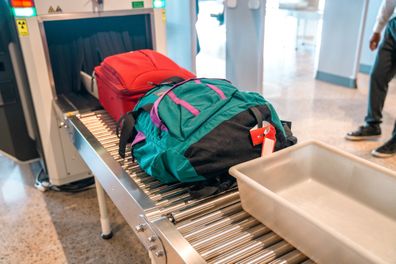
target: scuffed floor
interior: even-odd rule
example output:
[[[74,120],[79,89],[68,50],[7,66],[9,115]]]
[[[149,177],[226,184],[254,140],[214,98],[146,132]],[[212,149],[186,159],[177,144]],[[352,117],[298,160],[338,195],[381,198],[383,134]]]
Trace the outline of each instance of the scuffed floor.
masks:
[[[114,236],[109,240],[101,240],[100,235],[100,227],[98,205],[95,189],[75,194],[62,193],[51,191],[43,193],[34,188],[34,173],[37,173],[36,165],[18,165],[1,155],[0,157],[0,263],[11,264],[38,263],[42,264],[79,263],[150,263],[146,252],[131,229],[109,199],[108,203]]]

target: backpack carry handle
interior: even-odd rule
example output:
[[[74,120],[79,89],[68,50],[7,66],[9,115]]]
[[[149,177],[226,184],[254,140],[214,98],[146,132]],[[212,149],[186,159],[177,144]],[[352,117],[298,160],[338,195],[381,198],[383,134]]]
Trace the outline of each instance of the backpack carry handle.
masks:
[[[149,82],[147,83],[150,85],[156,86],[156,87],[164,85],[173,85],[177,84],[186,80],[186,79],[183,78],[178,76],[173,76],[164,80],[159,83]]]
[[[173,84],[171,83],[176,84],[184,81],[187,80],[183,78],[178,76],[175,76],[171,77],[161,82],[160,85],[165,84]]]
[[[166,91],[156,100],[150,112],[150,117],[155,126],[161,129],[166,131],[167,129],[163,123],[162,122],[159,116],[158,109],[159,104],[165,96],[169,93],[174,89],[182,85],[183,84],[196,79],[187,79],[189,80],[185,80],[176,84]]]
[[[187,102],[178,98],[173,92],[174,89],[188,82],[193,81],[197,84],[202,84],[201,79],[205,78],[193,78],[178,83],[173,86],[162,94],[155,102],[150,114],[151,119],[155,126],[159,128],[164,131],[168,130],[166,126],[163,123],[159,116],[158,109],[160,103],[165,96],[170,96],[171,100],[178,104],[182,106],[191,113],[196,116],[200,113],[198,110]],[[214,85],[210,84],[204,84],[209,88],[216,92],[219,96],[221,100],[227,99],[226,97],[221,89]],[[225,80],[223,79],[216,79],[219,80]]]

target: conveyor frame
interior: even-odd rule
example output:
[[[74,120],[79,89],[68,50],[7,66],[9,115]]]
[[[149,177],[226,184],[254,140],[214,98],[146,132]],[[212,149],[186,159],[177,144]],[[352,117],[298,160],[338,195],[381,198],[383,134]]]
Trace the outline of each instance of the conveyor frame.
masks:
[[[73,116],[68,119],[68,127],[74,144],[84,161],[88,164],[96,178],[100,183],[108,195],[120,211],[127,222],[132,227],[142,243],[148,250],[152,249],[150,244],[148,238],[153,235],[158,235],[164,247],[166,254],[166,258],[169,263],[206,263],[200,256],[182,236],[171,222],[165,217],[153,217],[152,221],[148,220],[144,221],[146,215],[159,215],[159,211],[151,200],[136,184],[125,171],[104,148],[95,137],[82,123],[77,116]],[[149,222],[156,231],[156,234],[149,232],[139,232],[138,226],[147,225]],[[156,263],[166,263],[160,252],[152,254],[156,259]]]
[[[150,254],[154,263],[229,263],[231,257],[236,256],[245,263],[256,263],[266,257],[267,263],[285,258],[294,248],[285,241],[245,212],[240,206],[238,190],[234,190],[215,196],[199,200],[195,200],[189,196],[185,187],[175,184],[168,186],[160,184],[150,177],[141,172],[137,164],[132,162],[130,155],[124,160],[118,156],[117,139],[114,132],[115,128],[115,123],[104,110],[90,113],[73,115],[68,116],[65,123],[73,142],[79,153],[103,188],[114,203]],[[240,250],[244,251],[243,258],[237,254]],[[212,248],[220,248],[219,252],[213,252]],[[305,256],[299,253],[304,261]],[[284,263],[299,263],[301,261]]]

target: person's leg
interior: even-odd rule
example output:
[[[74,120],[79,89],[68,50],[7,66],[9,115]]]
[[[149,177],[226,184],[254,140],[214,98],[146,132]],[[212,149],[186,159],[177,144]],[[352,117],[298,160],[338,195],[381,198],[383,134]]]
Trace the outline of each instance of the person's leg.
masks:
[[[396,155],[396,121],[394,127],[393,131],[392,136],[389,140],[379,147],[372,151],[372,155],[376,157],[384,158],[389,157]],[[396,19],[392,19],[389,24],[388,29],[387,27],[387,32],[391,39],[389,42],[393,44],[392,49],[393,47],[392,58],[392,64],[396,64]],[[391,66],[393,67],[391,72],[389,81],[394,76],[396,67],[395,65]],[[381,105],[381,101],[376,107],[381,108],[381,112],[382,111],[383,105],[383,100]],[[376,111],[372,111],[372,116],[374,117],[378,114],[374,112]],[[385,92],[384,98],[386,96],[387,88]],[[380,94],[379,92],[378,96],[382,96],[381,92]]]
[[[393,36],[396,32],[396,22],[394,19],[390,21],[385,33],[384,38],[379,48],[373,68],[370,77],[370,81],[367,114],[365,118],[366,123],[370,125],[379,125],[382,121],[382,112],[388,89],[388,83],[391,81],[395,74],[396,69],[395,54],[395,40]]]
[[[388,24],[382,41],[380,45],[372,71],[370,75],[369,93],[368,100],[368,107],[367,114],[365,118],[366,125],[360,127],[356,130],[348,133],[345,138],[349,140],[365,140],[379,137],[381,133],[380,125],[382,117],[382,112],[388,89],[388,84],[394,76],[396,72],[396,19],[392,19]]]

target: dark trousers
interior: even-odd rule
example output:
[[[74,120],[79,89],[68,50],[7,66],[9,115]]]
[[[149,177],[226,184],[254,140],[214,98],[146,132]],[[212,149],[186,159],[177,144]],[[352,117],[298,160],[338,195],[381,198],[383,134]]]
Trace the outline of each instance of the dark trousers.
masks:
[[[371,124],[380,124],[382,121],[382,112],[385,100],[388,90],[388,85],[396,73],[396,18],[392,18],[389,22],[385,31],[384,37],[379,47],[378,53],[370,76],[370,81],[367,116],[365,118],[366,123]],[[396,121],[393,132],[393,137],[396,137]]]

